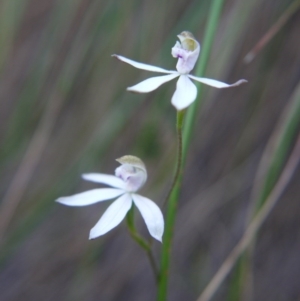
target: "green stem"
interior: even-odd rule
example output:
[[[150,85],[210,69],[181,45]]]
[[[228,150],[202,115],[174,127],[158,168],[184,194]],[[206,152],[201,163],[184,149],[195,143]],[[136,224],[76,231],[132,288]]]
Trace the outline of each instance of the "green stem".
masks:
[[[177,112],[177,137],[178,141],[177,162],[177,166],[175,174],[174,181],[167,199],[169,198],[166,220],[166,225],[164,237],[163,242],[161,262],[161,268],[159,276],[158,299],[160,301],[166,300],[167,292],[168,277],[170,257],[174,226],[177,209],[178,195],[181,181],[182,163],[182,130],[185,110]]]
[[[167,297],[167,290],[169,274],[169,267],[174,224],[176,216],[178,199],[179,199],[180,186],[182,178],[181,173],[185,164],[189,144],[191,139],[192,131],[195,121],[196,116],[200,103],[201,90],[198,86],[198,100],[189,108],[184,125],[184,130],[182,136],[184,110],[177,112],[177,122],[178,144],[178,153],[177,170],[175,174],[174,182],[171,189],[167,211],[165,231],[161,259],[161,267],[159,277],[157,301],[166,301]],[[204,75],[212,45],[213,40],[221,11],[224,0],[213,0],[211,6],[210,12],[204,38],[202,52],[199,63],[196,69],[196,75],[200,77]]]
[[[167,195],[163,204],[164,207],[168,201],[175,186],[178,181],[180,174],[182,162],[182,131],[183,123],[185,112],[187,110],[177,111],[177,123],[176,127],[177,131],[177,164],[175,173],[173,181],[170,189]]]
[[[129,232],[131,236],[137,243],[139,245],[144,249],[147,255],[157,283],[158,281],[158,269],[152,252],[151,245],[140,236],[137,232],[135,228],[134,221],[134,208],[133,205],[127,214],[126,219]]]

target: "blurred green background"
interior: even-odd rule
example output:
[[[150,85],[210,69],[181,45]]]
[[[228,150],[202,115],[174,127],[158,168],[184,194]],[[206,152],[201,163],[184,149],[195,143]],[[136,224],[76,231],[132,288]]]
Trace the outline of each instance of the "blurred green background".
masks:
[[[116,158],[126,154],[135,155],[143,159],[148,169],[148,181],[141,193],[161,205],[171,183],[176,153],[175,110],[170,103],[176,82],[172,81],[152,93],[139,95],[126,92],[126,88],[154,74],[135,69],[112,58],[114,53],[168,69],[174,69],[177,61],[169,54],[178,34],[184,30],[190,30],[201,44],[211,1],[179,0],[175,1],[31,0],[1,0],[0,7],[0,172],[1,177],[0,232],[0,301],[71,300],[119,300],[155,300],[156,290],[155,283],[146,255],[129,237],[124,223],[106,235],[93,241],[88,240],[89,230],[98,220],[110,202],[82,208],[64,207],[54,202],[55,198],[97,187],[81,180],[80,174],[90,172],[113,173],[117,165]],[[230,83],[242,78],[248,79],[248,84],[233,89],[221,90],[204,87],[203,103],[194,132],[184,176],[175,233],[169,294],[169,301],[191,301],[197,298],[244,232],[254,208],[258,208],[272,189],[292,149],[299,131],[300,115],[300,20],[299,1],[277,0],[227,0],[224,4],[206,76]],[[250,300],[279,301],[300,300],[300,191],[298,170],[259,233],[242,272],[235,268],[212,300]],[[272,39],[264,45],[251,62],[245,63],[245,56],[283,15],[286,19]],[[138,229],[148,237],[144,222],[137,215]],[[155,242],[154,251],[158,260],[161,246]],[[292,14],[285,13],[291,3],[296,3]]]

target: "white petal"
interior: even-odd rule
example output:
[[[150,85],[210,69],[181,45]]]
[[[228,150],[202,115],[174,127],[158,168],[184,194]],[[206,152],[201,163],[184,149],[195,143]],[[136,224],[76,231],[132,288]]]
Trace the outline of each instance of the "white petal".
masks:
[[[154,77],[147,79],[134,86],[127,88],[128,91],[136,92],[141,93],[145,93],[150,92],[156,89],[163,84],[179,76],[178,72],[174,74],[166,75]]]
[[[190,105],[196,99],[197,93],[197,89],[196,87],[188,77],[187,75],[181,75],[178,80],[176,90],[174,94],[173,93],[172,101],[171,101],[177,110],[181,110],[184,109]]]
[[[95,189],[84,192],[70,196],[66,197],[61,197],[56,200],[56,202],[69,206],[84,206],[93,204],[102,201],[108,200],[119,196],[122,194],[124,194],[124,190],[117,189],[113,188],[98,188],[100,189]]]
[[[118,59],[135,67],[136,68],[149,71],[163,73],[173,73],[177,71],[171,71],[158,67],[151,65],[138,62],[135,61],[124,57],[119,55],[114,54],[112,57],[116,57]]]
[[[106,174],[96,173],[91,173],[89,174],[83,174],[82,177],[85,180],[99,183],[106,184],[110,186],[122,189],[126,188],[125,187],[125,182],[121,179],[115,176]]]
[[[229,85],[231,84],[224,83],[213,79],[198,77],[191,75],[187,75],[191,78],[197,81],[216,88],[225,88],[239,86],[239,85],[247,82],[247,80],[242,79],[233,84]]]
[[[161,242],[162,242],[162,237],[164,230],[164,221],[162,213],[160,209],[154,202],[149,199],[137,194],[132,194],[132,197],[135,204],[138,208],[143,218],[152,237],[156,239]]]
[[[106,233],[121,223],[121,222],[124,218],[131,207],[132,203],[132,200],[130,195],[128,194],[124,194],[111,204],[108,208],[104,213],[96,225],[91,229],[89,239],[93,239]]]

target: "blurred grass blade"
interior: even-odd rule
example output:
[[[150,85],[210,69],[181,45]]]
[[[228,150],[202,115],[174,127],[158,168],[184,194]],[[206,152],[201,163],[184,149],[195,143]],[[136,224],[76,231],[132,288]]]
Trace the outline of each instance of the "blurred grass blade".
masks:
[[[0,37],[0,74],[4,65],[7,61],[17,32],[18,32],[19,26],[20,21],[23,15],[24,10],[29,0],[3,0],[0,4],[0,30],[1,28]]]
[[[300,121],[300,82],[294,92],[289,103],[283,113],[279,122],[279,124],[272,135],[269,141],[259,166],[254,185],[252,199],[255,204],[254,214],[259,210],[272,189],[273,189],[274,185],[279,177],[297,133],[299,129]]]
[[[250,51],[245,57],[244,60],[245,63],[250,63],[256,56],[270,41],[282,28],[288,21],[292,16],[300,7],[300,2],[299,0],[295,0],[295,1],[291,3],[289,7],[284,11],[277,21],[266,33],[259,41]]]
[[[300,159],[300,136],[299,134],[296,144],[288,161],[277,183],[272,191],[261,209],[249,225],[246,230],[244,234],[238,243],[223,263],[213,278],[199,297],[196,301],[209,301],[214,295],[241,255],[250,245],[261,226],[272,210],[286,188],[295,172],[298,166]]]
[[[212,2],[211,8],[206,27],[204,37],[202,44],[201,54],[199,60],[199,62],[196,67],[195,75],[199,77],[204,77],[205,73],[209,59],[213,43],[215,34],[218,24],[219,19],[223,5],[224,0],[221,0]],[[203,85],[196,83],[198,91],[197,98],[193,104],[188,108],[185,120],[183,132],[183,162],[187,161],[186,160],[187,154],[191,139],[195,122],[196,116],[199,112],[199,109],[202,103],[202,99]]]
[[[38,42],[38,50],[32,54],[36,56],[31,64],[30,68],[18,95],[18,99],[14,106],[12,114],[6,127],[5,136],[3,146],[0,150],[0,164],[6,164],[11,160],[15,160],[16,154],[20,157],[20,153],[25,152],[25,147],[29,142],[28,138],[31,134],[32,130],[31,128],[33,120],[32,112],[39,104],[48,99],[46,89],[51,89],[49,86],[49,76],[57,63],[57,58],[65,41],[73,19],[77,11],[80,0],[65,0],[57,5],[52,12],[50,20],[43,30],[43,35]],[[2,95],[3,91],[0,89],[2,98],[7,98],[6,94]],[[4,85],[3,90],[7,89]]]
[[[258,170],[254,182],[251,199],[251,207],[248,216],[248,220],[251,221],[261,209],[269,195],[274,188],[274,186],[280,176],[283,167],[288,157],[296,136],[299,130],[300,122],[300,84],[298,84],[292,97],[282,115],[278,125],[275,129],[267,145],[258,168]],[[240,286],[236,287],[239,292],[238,297],[230,300],[239,300],[245,289],[250,295],[252,290],[251,278],[252,280],[251,269],[251,265],[252,251],[254,250],[255,242],[254,241],[250,250],[241,257],[239,263],[240,269],[235,271],[243,281],[240,281]]]
[[[49,100],[48,105],[45,109],[45,113],[41,120],[41,121],[36,130],[28,147],[12,181],[7,189],[7,191],[2,200],[0,210],[0,247],[3,241],[3,236],[24,193],[36,167],[48,142],[49,137],[53,128],[62,103],[62,96],[55,95],[57,96]]]
[[[210,300],[243,253],[250,245],[253,241],[257,232],[268,215],[280,197],[290,180],[299,162],[300,156],[300,137],[298,134],[298,140],[290,157],[289,152],[295,140],[295,137],[299,131],[300,119],[300,82],[292,96],[289,104],[284,112],[278,126],[275,130],[267,146],[262,160],[261,167],[256,178],[256,183],[261,183],[257,197],[253,196],[256,203],[256,210],[254,215],[242,238],[221,266],[198,299],[196,301],[206,301]],[[246,258],[240,262],[239,268],[244,276],[247,263]],[[235,301],[241,297],[235,294],[233,297]],[[289,156],[289,159],[284,169],[281,169]],[[238,280],[238,283],[243,286],[245,282]],[[235,283],[231,285],[239,285]]]

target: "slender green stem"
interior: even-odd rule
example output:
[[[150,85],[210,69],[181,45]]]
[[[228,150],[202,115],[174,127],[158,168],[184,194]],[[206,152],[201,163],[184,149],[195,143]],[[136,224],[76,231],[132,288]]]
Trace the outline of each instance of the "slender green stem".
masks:
[[[182,111],[177,112],[177,122],[178,144],[178,153],[177,170],[175,174],[175,180],[172,186],[169,199],[166,220],[166,224],[161,257],[161,268],[159,276],[158,291],[157,301],[166,301],[167,295],[167,290],[169,274],[169,268],[173,231],[177,210],[177,204],[179,196],[182,175],[181,175],[186,159],[189,144],[191,139],[192,131],[200,102],[199,96],[198,99],[189,109],[187,113],[187,119],[184,124],[184,130],[182,136],[183,122],[183,118],[184,112]],[[196,69],[196,74],[200,76],[204,75],[216,29],[224,0],[213,0],[212,2],[204,39],[201,57],[198,65]],[[199,95],[201,95],[201,90],[198,90]]]
[[[134,207],[132,206],[128,213],[126,217],[127,225],[131,236],[137,243],[139,245],[144,249],[147,255],[156,280],[157,283],[158,281],[158,275],[159,275],[157,266],[152,252],[151,245],[151,244],[144,240],[137,232],[135,228],[134,221]]]
[[[170,257],[172,240],[173,236],[173,231],[177,209],[177,205],[178,199],[179,189],[181,181],[182,163],[182,130],[185,110],[177,112],[177,137],[178,141],[177,160],[177,166],[176,170],[173,184],[171,190],[169,194],[169,200],[166,219],[166,225],[163,243],[161,262],[161,268],[159,276],[158,299],[160,301],[166,300],[167,293],[168,277]]]
[[[182,111],[179,111],[177,114],[177,149],[177,164],[176,168],[175,173],[171,187],[167,195],[163,204],[164,207],[167,203],[176,184],[177,183],[181,173],[182,157],[182,132],[183,122],[186,109]]]

